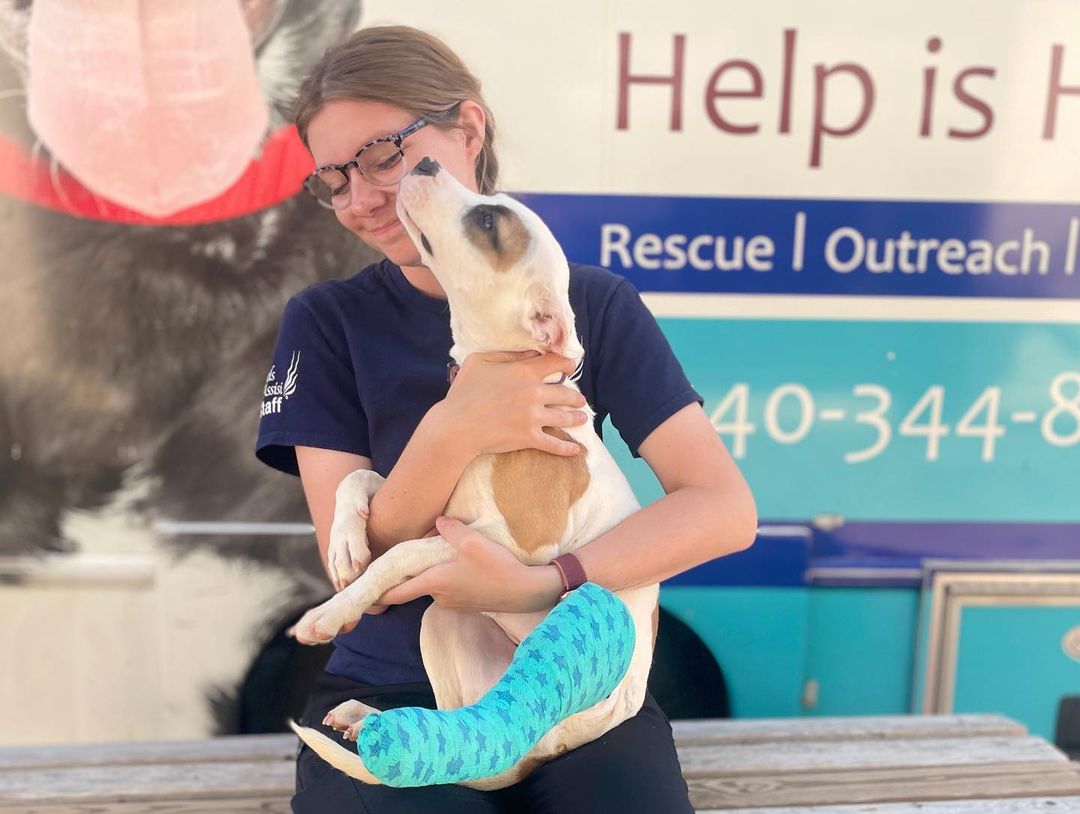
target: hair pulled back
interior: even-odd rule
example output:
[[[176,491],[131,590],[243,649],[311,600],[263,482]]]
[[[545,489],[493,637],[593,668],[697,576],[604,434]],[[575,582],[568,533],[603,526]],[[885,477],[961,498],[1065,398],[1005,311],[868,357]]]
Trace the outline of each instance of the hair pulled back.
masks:
[[[480,194],[493,194],[499,171],[494,148],[495,128],[494,118],[482,96],[479,81],[447,45],[431,34],[406,26],[377,26],[358,30],[344,41],[328,49],[301,84],[295,106],[294,120],[301,139],[308,150],[308,130],[312,119],[327,102],[339,99],[367,100],[396,106],[430,122],[431,126],[447,129],[464,127],[458,120],[456,104],[470,99],[480,105],[486,115],[482,149],[476,161],[476,182]]]

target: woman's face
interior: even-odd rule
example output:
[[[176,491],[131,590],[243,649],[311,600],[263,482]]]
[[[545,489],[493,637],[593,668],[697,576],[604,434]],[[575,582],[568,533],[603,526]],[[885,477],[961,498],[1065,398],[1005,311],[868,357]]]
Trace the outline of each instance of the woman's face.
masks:
[[[327,102],[309,122],[308,141],[316,166],[345,163],[351,160],[361,146],[375,138],[395,133],[413,123],[417,118],[401,108],[374,101],[340,99]],[[373,249],[382,253],[399,266],[421,266],[419,253],[397,218],[395,210],[397,186],[384,187],[371,184],[352,167],[349,207],[334,211],[342,225]],[[483,134],[483,110],[474,102],[462,102],[460,110],[461,123],[474,126],[472,130],[442,129],[429,125],[409,135],[402,143],[408,171],[425,156],[431,157],[469,189],[476,191],[474,163],[483,143],[476,133]]]

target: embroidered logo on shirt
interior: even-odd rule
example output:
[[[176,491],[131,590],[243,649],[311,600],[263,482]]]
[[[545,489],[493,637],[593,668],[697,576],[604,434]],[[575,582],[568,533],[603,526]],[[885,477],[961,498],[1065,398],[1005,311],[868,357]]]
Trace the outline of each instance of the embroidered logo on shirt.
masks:
[[[276,366],[272,366],[268,374],[264,388],[264,399],[261,405],[260,417],[282,412],[283,404],[295,392],[297,387],[300,352],[295,350],[291,356],[289,366],[283,383],[276,382]]]

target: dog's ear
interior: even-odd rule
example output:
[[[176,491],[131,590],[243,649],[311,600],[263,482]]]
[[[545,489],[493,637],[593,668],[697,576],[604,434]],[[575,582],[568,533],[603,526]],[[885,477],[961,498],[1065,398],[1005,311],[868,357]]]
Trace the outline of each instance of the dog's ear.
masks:
[[[530,287],[527,298],[526,327],[536,341],[545,347],[548,351],[566,355],[568,342],[573,330],[574,322],[573,315],[566,301],[556,296],[550,286],[538,283]],[[573,345],[577,348],[576,336]]]

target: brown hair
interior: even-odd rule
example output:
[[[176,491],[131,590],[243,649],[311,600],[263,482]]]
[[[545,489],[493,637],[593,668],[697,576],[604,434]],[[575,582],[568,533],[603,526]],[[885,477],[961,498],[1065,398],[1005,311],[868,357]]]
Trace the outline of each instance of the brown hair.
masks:
[[[359,30],[343,42],[329,48],[302,83],[296,100],[294,118],[300,138],[308,149],[308,130],[312,119],[327,102],[337,99],[356,99],[380,102],[401,108],[439,128],[463,128],[457,119],[457,104],[464,100],[472,100],[481,106],[485,114],[485,128],[483,146],[476,163],[476,182],[480,194],[493,194],[499,172],[494,147],[495,125],[493,116],[481,94],[480,83],[453,51],[435,36],[407,26],[377,26]]]

